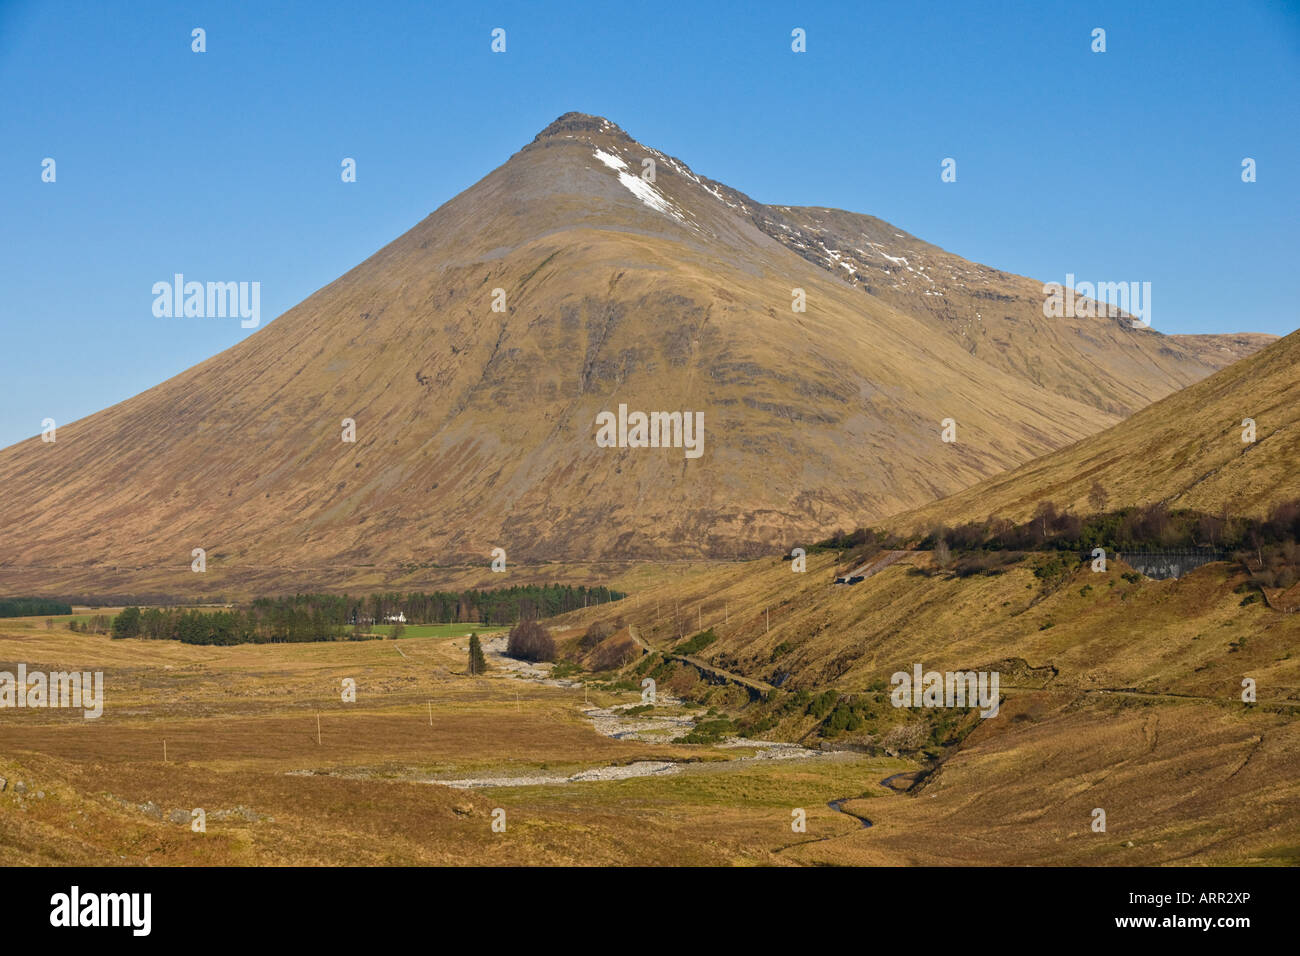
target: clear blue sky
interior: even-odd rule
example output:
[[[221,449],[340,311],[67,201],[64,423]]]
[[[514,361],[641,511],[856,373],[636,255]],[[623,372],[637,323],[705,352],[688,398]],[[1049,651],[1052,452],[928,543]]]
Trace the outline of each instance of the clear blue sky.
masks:
[[[833,206],[873,214],[965,257],[1044,280],[1151,281],[1154,327],[1165,332],[1290,331],[1298,326],[1295,285],[1300,215],[1300,14],[1295,3],[1078,3],[1030,2],[652,4],[440,3],[0,2],[0,447],[36,433],[47,416],[63,424],[133,395],[254,333],[230,319],[162,319],[153,317],[151,286],[181,271],[192,279],[260,281],[263,325],[382,246],[504,161],[554,118],[569,109],[605,115],[642,140],[767,203]],[[1258,182],[1242,184],[1239,163],[1248,155],[1258,162]],[[339,181],[344,156],[358,160],[358,183]],[[956,184],[939,181],[943,157],[959,161]],[[507,53],[490,53],[490,30],[507,29]],[[793,27],[807,30],[808,53],[789,51]],[[207,53],[190,52],[193,27],[207,29]],[[1091,30],[1107,29],[1107,53],[1090,52]],[[43,158],[57,160],[57,182],[41,182]]]

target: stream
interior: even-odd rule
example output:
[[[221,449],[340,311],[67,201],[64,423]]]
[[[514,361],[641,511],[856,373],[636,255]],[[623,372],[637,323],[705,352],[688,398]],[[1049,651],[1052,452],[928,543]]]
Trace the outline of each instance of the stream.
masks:
[[[655,743],[668,743],[691,732],[696,727],[696,718],[686,713],[627,713],[642,706],[639,701],[607,707],[586,706],[582,712],[597,732],[613,739]],[[431,779],[424,781],[462,789],[551,785],[626,779],[680,773],[686,764],[681,761],[637,761],[630,764],[591,768],[569,775],[533,774],[529,775],[448,779]],[[550,678],[551,665],[518,660],[505,655],[506,635],[499,635],[482,641],[483,651],[494,671],[509,677],[549,686],[575,688],[583,686],[581,681]],[[824,754],[792,743],[728,737],[713,746],[720,749],[742,748],[755,750],[755,754],[733,758],[719,767],[761,760],[818,758]],[[656,696],[655,709],[684,707],[687,703],[680,698],[662,693]]]

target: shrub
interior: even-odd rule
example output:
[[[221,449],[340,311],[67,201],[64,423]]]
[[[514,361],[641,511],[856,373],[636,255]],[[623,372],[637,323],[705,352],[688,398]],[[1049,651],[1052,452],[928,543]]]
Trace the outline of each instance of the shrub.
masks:
[[[600,621],[594,621],[586,630],[579,642],[579,646],[583,651],[587,651],[599,644],[615,632],[614,626],[608,622]]]
[[[514,658],[536,662],[553,661],[556,655],[555,643],[549,632],[536,620],[526,620],[517,624],[510,630],[507,645],[507,654]]]
[[[632,670],[637,678],[645,676],[651,671],[663,663],[662,655],[657,651],[652,651],[645,656],[637,666]]]
[[[674,743],[701,744],[708,744],[715,743],[723,738],[736,732],[736,728],[733,722],[727,717],[720,717],[701,721],[686,735],[675,739]]]
[[[575,661],[565,660],[555,664],[551,670],[550,675],[551,679],[563,679],[568,678],[580,673],[581,668]]]
[[[711,628],[698,633],[674,648],[674,653],[682,655],[693,655],[713,644],[717,640],[717,636]]]
[[[629,637],[615,641],[606,641],[597,648],[590,659],[590,665],[592,669],[598,671],[613,670],[623,667],[636,657],[638,650],[634,642]]]
[[[819,720],[825,717],[835,705],[838,699],[838,693],[833,690],[828,690],[812,699],[807,706],[806,713]]]
[[[774,662],[778,658],[790,652],[795,646],[791,641],[783,641],[772,650],[769,661]]]
[[[857,709],[844,702],[838,702],[819,732],[822,737],[833,737],[844,731],[856,731],[860,729],[863,723],[862,716]]]
[[[1045,587],[1049,588],[1061,582],[1072,570],[1072,561],[1059,553],[1052,555],[1037,565],[1034,569],[1034,576],[1044,582]]]

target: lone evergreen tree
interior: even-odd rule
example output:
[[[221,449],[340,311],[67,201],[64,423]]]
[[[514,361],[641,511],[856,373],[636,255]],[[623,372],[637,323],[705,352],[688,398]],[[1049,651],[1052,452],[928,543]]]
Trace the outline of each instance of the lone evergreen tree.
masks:
[[[468,671],[470,675],[480,675],[486,672],[487,665],[477,633],[472,633],[469,641],[468,664]]]

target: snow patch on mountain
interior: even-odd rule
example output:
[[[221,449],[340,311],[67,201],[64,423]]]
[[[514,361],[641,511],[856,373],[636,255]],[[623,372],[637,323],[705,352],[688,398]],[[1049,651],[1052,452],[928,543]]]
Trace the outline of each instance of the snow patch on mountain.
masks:
[[[628,167],[626,162],[618,156],[597,149],[593,155],[597,159],[610,168],[616,170],[626,170]]]
[[[675,207],[649,182],[627,172],[628,166],[624,160],[616,155],[598,149],[592,154],[604,165],[617,172],[619,182],[648,207],[665,214],[685,224],[685,219]]]
[[[623,185],[647,206],[672,217],[680,221],[684,221],[682,217],[674,208],[670,202],[666,199],[649,183],[639,177],[620,171],[618,175],[619,181]]]
[[[885,252],[874,242],[867,242],[875,252],[896,265],[901,264],[911,270],[906,257],[894,257]]]

